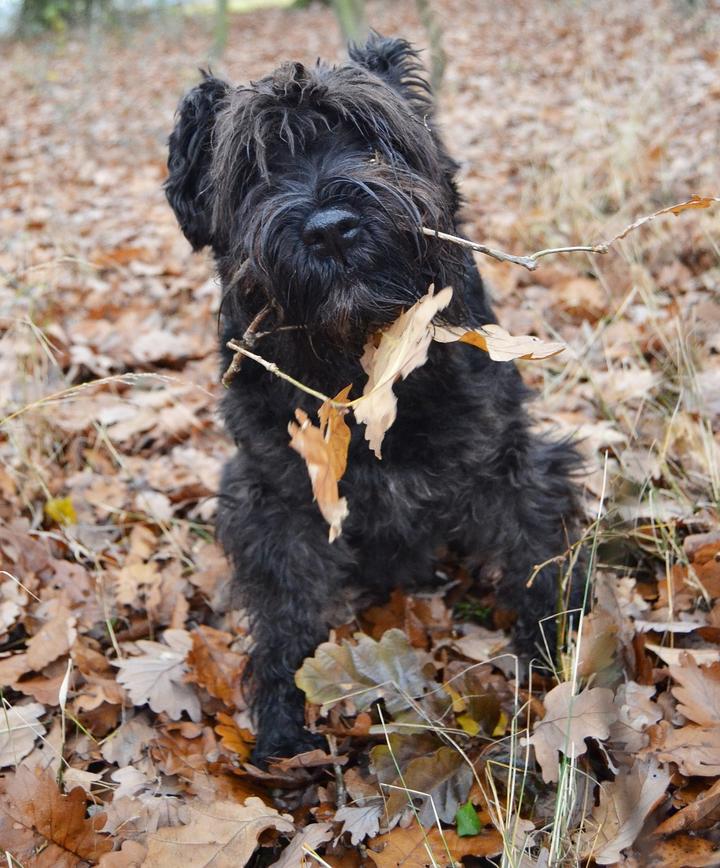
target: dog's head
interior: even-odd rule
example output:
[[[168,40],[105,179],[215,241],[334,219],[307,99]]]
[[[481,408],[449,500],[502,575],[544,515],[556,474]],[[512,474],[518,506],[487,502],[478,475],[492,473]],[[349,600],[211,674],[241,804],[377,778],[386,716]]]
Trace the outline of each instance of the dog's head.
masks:
[[[282,311],[285,320],[341,337],[351,331],[389,322],[426,292],[430,282],[440,286],[453,282],[453,270],[461,267],[459,257],[420,232],[423,225],[452,232],[458,199],[453,177],[455,169],[434,128],[431,94],[415,52],[406,41],[373,36],[365,47],[351,47],[349,62],[341,66],[286,64],[258,82],[235,88],[207,75],[183,100],[170,141],[169,173],[165,191],[186,236],[196,250],[209,245],[215,253],[225,288],[238,302],[263,295]]]

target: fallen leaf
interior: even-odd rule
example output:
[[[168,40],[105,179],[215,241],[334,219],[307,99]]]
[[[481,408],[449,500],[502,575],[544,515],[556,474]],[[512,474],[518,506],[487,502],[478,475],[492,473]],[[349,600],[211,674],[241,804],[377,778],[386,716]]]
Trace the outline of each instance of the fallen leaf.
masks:
[[[77,787],[66,796],[59,791],[52,772],[48,768],[36,774],[34,770],[21,764],[14,775],[8,779],[4,798],[0,802],[0,838],[3,848],[12,848],[13,857],[24,865],[48,866],[46,868],[73,868],[82,860],[96,862],[101,855],[113,849],[112,841],[97,833],[106,819],[102,813],[86,819],[87,797],[83,788]],[[18,837],[18,833],[23,836],[21,846],[13,843]],[[41,861],[36,861],[37,852],[42,852]]]
[[[283,851],[279,859],[272,864],[272,868],[296,868],[305,864],[311,865],[315,860],[309,855],[309,851],[315,851],[319,845],[326,842],[333,837],[333,823],[314,823],[306,826],[293,837],[290,843]]]
[[[166,630],[163,637],[167,644],[146,640],[137,641],[137,646],[143,652],[140,656],[124,658],[115,662],[119,670],[117,681],[125,687],[134,705],[148,704],[153,711],[167,713],[172,720],[179,720],[184,710],[195,722],[201,719],[200,703],[193,687],[184,682],[187,667],[185,659],[192,646],[192,638],[185,630]]]
[[[653,643],[646,643],[644,647],[654,653],[665,663],[669,665],[680,665],[682,656],[687,655],[694,659],[696,663],[701,665],[720,662],[720,650],[708,648],[696,648],[688,649],[664,647]]]
[[[675,762],[680,772],[688,776],[697,775],[708,777],[720,776],[720,726],[705,727],[690,725],[675,729],[666,721],[662,721],[653,727],[649,727],[650,745],[642,752],[654,756],[661,762]]]
[[[48,518],[60,525],[73,525],[77,523],[78,519],[71,497],[64,497],[62,498],[52,498],[46,501],[44,507],[44,511]]]
[[[624,750],[630,753],[635,753],[648,744],[649,738],[646,733],[647,728],[657,723],[662,717],[662,710],[658,704],[651,699],[655,693],[655,687],[640,685],[633,681],[629,681],[619,687],[616,693],[615,702],[618,718],[610,727],[610,741],[614,744],[621,745]]]
[[[457,341],[470,344],[487,352],[492,360],[502,362],[520,359],[537,360],[549,358],[563,352],[566,348],[564,344],[544,341],[537,337],[528,335],[520,336],[513,336],[500,326],[495,324],[488,324],[472,330],[466,330],[462,327],[434,326],[433,339],[444,344]]]
[[[104,854],[98,863],[99,868],[142,868],[147,852],[146,847],[137,841],[127,840],[122,843],[120,850],[110,853]]]
[[[436,294],[432,285],[427,294],[397,318],[381,335],[377,347],[372,340],[367,343],[361,362],[368,376],[362,398],[355,404],[353,409],[356,420],[366,425],[365,437],[377,458],[382,459],[381,448],[385,434],[395,421],[397,410],[397,400],[393,392],[393,386],[400,379],[404,379],[415,369],[425,364],[434,333],[430,325],[433,317],[450,303],[453,291],[449,286]]]
[[[653,835],[667,835],[686,830],[693,830],[699,827],[709,817],[717,812],[720,807],[720,778],[708,789],[679,811],[666,819],[653,830]]]
[[[611,690],[604,688],[591,688],[573,696],[571,682],[563,682],[547,693],[544,702],[546,712],[544,718],[534,724],[532,736],[528,740],[533,746],[546,783],[557,781],[559,764],[557,755],[559,751],[572,758],[584,754],[586,750],[585,739],[591,737],[601,740],[608,739],[610,725],[618,716],[613,704],[613,695]]]
[[[348,515],[347,499],[339,497],[338,482],[335,472],[337,461],[336,453],[322,435],[321,429],[313,425],[305,412],[299,408],[294,411],[298,424],[291,422],[288,427],[291,448],[300,454],[306,463],[311,482],[314,497],[323,516],[330,526],[328,541],[332,542],[341,534],[343,521]]]
[[[17,705],[0,709],[0,768],[17,765],[33,748],[36,738],[45,734],[46,728],[39,722],[39,718],[45,714],[45,708],[40,703],[29,703],[24,705]]]
[[[686,834],[679,834],[658,843],[648,855],[648,865],[654,868],[716,868],[720,863],[720,857],[717,846],[713,841]]]
[[[233,640],[233,635],[205,625],[201,625],[192,632],[192,647],[185,660],[188,667],[187,681],[197,684],[231,709],[241,709],[245,707],[242,690],[243,674],[247,660],[246,656],[233,651],[229,647]]]
[[[53,600],[52,613],[49,618],[27,643],[27,663],[32,671],[40,671],[50,663],[69,652],[77,636],[76,621],[67,608]]]
[[[670,666],[670,674],[679,686],[672,687],[672,692],[678,701],[677,710],[694,723],[710,726],[720,724],[720,663],[700,667],[689,654],[681,654],[680,665]]]
[[[356,846],[369,837],[372,838],[376,836],[379,830],[380,820],[384,810],[382,801],[378,800],[362,806],[345,806],[337,810],[335,814],[335,821],[344,823],[340,834],[349,833],[351,845]]]
[[[140,714],[124,722],[104,740],[100,749],[103,757],[107,762],[122,767],[128,766],[142,757],[155,734],[153,727],[149,725],[146,715]]]
[[[427,654],[412,648],[406,636],[397,628],[386,632],[378,642],[361,633],[355,633],[355,644],[346,640],[339,644],[327,641],[318,647],[313,657],[306,659],[294,678],[297,686],[304,691],[309,702],[321,705],[321,713],[325,714],[331,706],[350,697],[358,710],[363,710],[382,697],[390,714],[411,706],[411,699],[422,695],[428,683],[422,669],[429,658]]]
[[[648,815],[663,798],[671,777],[670,771],[657,764],[651,757],[635,762],[629,770],[620,772],[613,782],[606,782],[600,785],[599,805],[592,809],[592,818],[587,821],[588,828],[583,832],[584,856],[591,856],[600,866],[620,862],[622,851],[633,845]]]
[[[171,865],[182,865],[186,868],[204,868],[212,864],[213,868],[242,868],[248,861],[258,845],[258,839],[263,832],[272,828],[284,833],[291,833],[296,830],[291,817],[267,806],[258,797],[248,797],[242,805],[227,801],[218,801],[206,806],[195,802],[188,804],[190,819],[187,825],[159,830],[147,838],[148,853],[143,868],[167,868]]]
[[[465,804],[460,806],[457,810],[455,818],[457,833],[460,837],[470,836],[479,834],[483,828],[483,824],[480,819],[476,810],[471,801],[467,801]]]
[[[509,644],[508,636],[502,631],[493,631],[479,625],[469,623],[462,626],[464,636],[453,640],[452,646],[464,656],[478,662],[485,662],[499,655]]]
[[[583,620],[582,635],[577,652],[577,671],[579,676],[586,678],[593,674],[601,672],[613,664],[618,644],[618,627],[609,613],[599,609],[586,615]]]
[[[386,796],[385,809],[390,820],[413,804],[417,808],[419,822],[428,829],[439,819],[448,824],[454,822],[458,807],[466,801],[473,781],[473,770],[460,752],[454,748],[443,746],[430,755],[413,758],[407,764],[397,762],[401,769],[401,776],[395,768],[390,775],[379,773],[378,777]]]
[[[235,754],[241,762],[249,761],[253,744],[255,740],[251,732],[247,729],[241,728],[230,715],[220,712],[215,716],[218,722],[214,729],[216,734],[220,737],[223,747]]]
[[[448,852],[454,863],[459,863],[464,856],[474,856],[478,858],[498,856],[503,850],[502,836],[494,829],[486,827],[481,834],[470,837],[460,837],[452,829],[444,829],[441,834],[437,827],[427,830],[415,824],[406,829],[398,826],[390,832],[372,840],[368,846],[367,853],[378,868],[427,868],[431,865],[444,866],[449,864]]]

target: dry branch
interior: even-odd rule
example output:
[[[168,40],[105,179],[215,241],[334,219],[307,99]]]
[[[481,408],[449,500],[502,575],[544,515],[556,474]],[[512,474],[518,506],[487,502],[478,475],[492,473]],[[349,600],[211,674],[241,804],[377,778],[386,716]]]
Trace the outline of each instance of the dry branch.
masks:
[[[600,254],[607,253],[614,243],[624,238],[638,228],[663,215],[671,213],[677,216],[685,210],[707,208],[715,202],[720,202],[720,197],[703,197],[694,194],[689,200],[659,210],[649,215],[639,218],[609,240],[592,245],[578,245],[544,249],[526,256],[519,256],[495,249],[483,244],[423,226],[421,230],[423,234],[463,246],[500,261],[506,261],[522,266],[532,272],[539,266],[539,259],[549,255],[576,252],[584,252]]]

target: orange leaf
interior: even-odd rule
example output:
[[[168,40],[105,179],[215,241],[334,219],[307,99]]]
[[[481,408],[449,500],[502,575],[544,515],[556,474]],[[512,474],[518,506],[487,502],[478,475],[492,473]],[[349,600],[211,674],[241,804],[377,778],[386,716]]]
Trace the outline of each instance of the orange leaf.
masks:
[[[330,446],[323,436],[321,429],[313,425],[305,412],[299,408],[294,412],[298,423],[290,422],[288,429],[291,438],[290,446],[302,456],[306,463],[312,486],[313,493],[323,516],[330,526],[329,541],[332,542],[340,535],[343,521],[348,515],[347,500],[339,497],[338,481],[335,475],[332,451]]]
[[[318,410],[318,414],[320,421],[320,429],[330,450],[330,464],[336,481],[340,480],[344,474],[347,466],[347,456],[351,438],[351,431],[344,418],[347,410],[336,407],[325,401]],[[352,383],[335,396],[334,402],[348,402]]]

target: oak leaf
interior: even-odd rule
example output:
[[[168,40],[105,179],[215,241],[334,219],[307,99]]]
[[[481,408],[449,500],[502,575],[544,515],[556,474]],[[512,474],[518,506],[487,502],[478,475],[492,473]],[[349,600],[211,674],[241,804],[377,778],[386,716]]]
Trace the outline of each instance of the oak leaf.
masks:
[[[339,644],[328,642],[321,644],[312,658],[307,658],[295,676],[296,685],[304,691],[309,702],[321,705],[323,714],[331,707],[346,698],[352,699],[358,710],[363,710],[382,697],[390,714],[411,706],[413,698],[422,695],[428,683],[422,668],[429,659],[428,655],[413,648],[402,631],[392,629],[385,632],[379,642],[361,633],[355,633],[355,645],[346,640]]]
[[[620,772],[613,782],[606,782],[601,785],[599,803],[592,811],[592,819],[588,821],[588,828],[583,832],[584,855],[593,857],[598,865],[614,864],[622,860],[621,851],[633,845],[648,815],[665,795],[671,776],[669,771],[656,763],[651,757],[635,762],[631,769]]]
[[[492,360],[502,362],[519,359],[538,360],[549,358],[565,351],[565,345],[558,342],[548,342],[532,335],[514,336],[497,324],[488,324],[471,329],[460,327],[434,326],[433,340],[443,343],[458,342],[468,343],[487,352]]]
[[[377,458],[381,459],[381,447],[385,434],[395,421],[397,410],[397,400],[392,388],[399,379],[403,379],[427,361],[428,350],[433,338],[431,323],[433,317],[450,303],[453,291],[449,286],[436,294],[432,285],[427,294],[402,314],[386,329],[381,333],[377,347],[372,339],[366,345],[361,363],[368,377],[362,396],[354,406],[355,419],[366,426],[365,436]]]
[[[383,813],[383,801],[377,800],[362,806],[345,806],[337,810],[335,814],[335,821],[344,823],[340,834],[349,833],[351,846],[356,846],[368,837],[373,838],[379,832],[380,819]]]
[[[644,750],[645,754],[654,756],[661,762],[675,762],[680,772],[689,776],[696,775],[710,777],[720,776],[720,727],[714,726],[706,727],[690,725],[677,729],[672,727],[667,721],[662,721],[649,729],[650,745]]]
[[[662,710],[658,704],[652,701],[656,687],[641,685],[633,681],[628,681],[617,689],[615,699],[615,705],[619,718],[610,726],[610,740],[613,744],[622,746],[623,750],[633,754],[648,744],[649,738],[646,732],[649,726],[656,724],[662,718]]]
[[[195,721],[201,720],[200,703],[193,687],[185,683],[187,668],[185,659],[192,646],[191,635],[183,630],[168,630],[163,635],[166,644],[148,640],[137,641],[137,647],[144,653],[135,657],[125,658],[115,662],[119,670],[117,681],[125,687],[134,705],[148,704],[154,712],[166,712],[173,721],[179,719],[184,711]]]
[[[186,826],[162,829],[148,836],[147,842],[148,852],[143,868],[165,868],[169,865],[182,865],[186,868],[204,868],[210,864],[215,868],[241,868],[246,865],[258,845],[258,839],[263,832],[272,828],[284,833],[291,833],[296,830],[291,817],[267,806],[258,797],[248,797],[242,805],[227,801],[217,801],[208,805],[193,803],[189,804],[190,820]]]
[[[680,665],[670,666],[670,674],[679,686],[672,687],[672,693],[678,701],[677,710],[692,722],[705,726],[720,725],[720,663],[700,667],[691,655],[683,653],[680,657]]]
[[[586,752],[585,738],[591,737],[601,740],[608,738],[610,726],[618,716],[613,704],[613,692],[605,688],[591,688],[573,696],[571,682],[563,682],[549,691],[544,700],[546,713],[543,719],[535,723],[532,736],[527,740],[534,746],[536,758],[542,769],[543,778],[546,783],[557,781],[559,764],[557,754],[558,750],[570,758],[580,756]]]
[[[52,772],[47,768],[38,774],[23,764],[7,782],[5,796],[0,805],[0,840],[5,848],[12,849],[12,854],[21,864],[32,865],[36,868],[75,868],[79,861],[95,862],[104,854],[113,849],[112,841],[98,833],[106,818],[102,813],[86,819],[87,797],[83,788],[76,787],[67,795],[62,794],[58,788]]]
[[[311,482],[314,497],[323,516],[330,526],[329,541],[333,542],[341,533],[343,520],[348,516],[347,499],[339,497],[338,482],[335,472],[338,462],[337,454],[325,439],[320,428],[313,425],[308,416],[303,410],[298,408],[294,411],[298,423],[290,422],[288,428],[290,436],[290,446],[299,453],[306,463]]]

